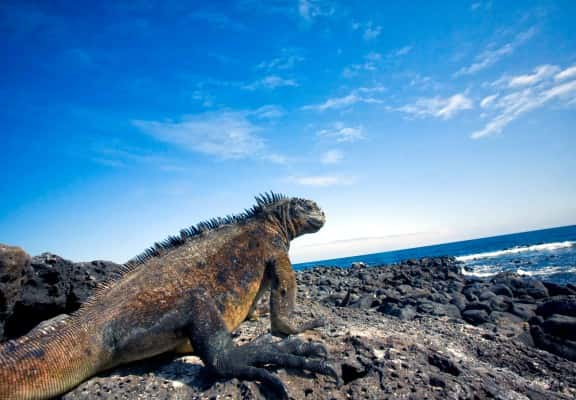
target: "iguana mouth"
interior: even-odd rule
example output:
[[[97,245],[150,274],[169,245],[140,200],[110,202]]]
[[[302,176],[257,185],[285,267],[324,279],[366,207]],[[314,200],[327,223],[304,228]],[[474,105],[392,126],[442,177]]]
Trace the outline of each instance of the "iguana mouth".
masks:
[[[319,229],[324,225],[325,221],[324,215],[319,217],[315,217],[309,218],[307,219],[307,223],[314,228]]]

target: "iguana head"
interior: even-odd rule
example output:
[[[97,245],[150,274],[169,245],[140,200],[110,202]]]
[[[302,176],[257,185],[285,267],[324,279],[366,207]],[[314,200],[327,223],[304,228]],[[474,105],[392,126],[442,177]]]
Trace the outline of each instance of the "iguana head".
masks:
[[[313,201],[299,198],[293,198],[289,200],[288,210],[290,222],[293,226],[294,237],[309,233],[317,232],[325,223],[325,215],[321,208]]]
[[[291,239],[304,234],[317,232],[325,223],[325,215],[321,208],[313,201],[299,198],[274,198],[279,195],[272,194],[262,199],[256,198],[260,205],[265,207],[267,214],[275,220],[286,233],[289,239]],[[263,204],[265,199],[268,204]]]

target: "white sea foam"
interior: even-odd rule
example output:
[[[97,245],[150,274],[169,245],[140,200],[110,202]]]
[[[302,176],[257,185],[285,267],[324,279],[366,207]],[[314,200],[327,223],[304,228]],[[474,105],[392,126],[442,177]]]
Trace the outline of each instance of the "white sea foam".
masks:
[[[503,255],[520,253],[532,251],[552,251],[560,249],[569,247],[576,246],[576,241],[565,241],[563,242],[558,242],[534,245],[530,246],[520,246],[504,250],[489,252],[480,253],[457,257],[457,260],[463,262],[486,258],[498,257]]]
[[[462,274],[484,278],[485,277],[489,277],[495,275],[500,272],[502,272],[502,268],[492,265],[475,265],[472,270],[468,270],[465,268],[462,269]]]
[[[519,275],[532,276],[544,276],[556,274],[561,273],[576,273],[576,267],[569,268],[558,266],[550,266],[531,271],[527,271],[520,268],[516,271]]]
[[[493,265],[477,265],[471,270],[462,269],[462,274],[465,275],[474,276],[483,278],[493,276],[501,272],[507,271],[510,272],[515,272],[520,275],[533,277],[540,276],[548,276],[563,273],[572,273],[576,274],[576,267],[549,266],[535,270],[529,271],[519,268],[515,270],[505,269],[499,266]]]

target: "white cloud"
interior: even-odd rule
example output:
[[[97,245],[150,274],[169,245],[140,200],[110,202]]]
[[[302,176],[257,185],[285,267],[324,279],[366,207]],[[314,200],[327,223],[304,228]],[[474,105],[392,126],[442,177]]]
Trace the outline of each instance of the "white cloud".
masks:
[[[262,119],[272,119],[279,118],[285,115],[284,109],[279,106],[275,105],[265,105],[249,113],[257,118]]]
[[[353,183],[353,179],[345,177],[334,176],[330,175],[318,175],[314,176],[310,176],[292,177],[288,180],[301,185],[312,186],[318,186],[322,187],[338,185],[344,185]]]
[[[352,127],[346,126],[341,122],[335,122],[331,128],[327,129],[323,129],[317,132],[317,135],[323,137],[332,138],[341,143],[345,142],[349,142],[349,143],[364,139],[365,138],[364,131],[362,126]]]
[[[534,69],[534,73],[530,74],[520,75],[510,78],[508,85],[511,87],[515,87],[531,85],[540,82],[540,81],[553,75],[559,71],[559,69],[557,66],[549,65],[543,65]]]
[[[503,78],[498,81],[508,81],[509,92],[500,96],[492,95],[487,97],[482,101],[481,106],[489,97],[485,108],[489,108],[493,113],[489,122],[482,128],[472,133],[471,138],[476,139],[500,133],[504,128],[524,114],[542,107],[551,102],[555,101],[560,104],[567,105],[573,104],[576,99],[576,79],[563,83],[559,83],[557,77],[563,72],[569,70],[568,68],[561,72],[556,74],[560,69],[556,66],[546,65],[534,69],[534,74],[517,76],[512,78]]]
[[[413,47],[414,46],[407,45],[391,52],[388,55],[389,58],[394,58],[401,57],[408,54],[412,51]]]
[[[395,109],[397,110],[417,117],[434,117],[444,119],[449,119],[451,118],[461,111],[471,109],[473,108],[473,102],[465,94],[459,93],[452,96],[444,98],[438,96],[429,98],[419,98],[413,103]]]
[[[366,27],[363,34],[363,38],[368,41],[376,38],[380,35],[382,31],[382,27],[378,25],[375,25],[371,22],[369,22]]]
[[[299,63],[306,59],[296,50],[291,48],[283,48],[280,55],[268,61],[264,61],[257,65],[256,68],[262,70],[268,71],[279,70],[288,70],[293,68]]]
[[[275,75],[270,75],[258,80],[244,85],[243,88],[249,90],[255,90],[261,88],[270,89],[274,89],[282,87],[296,87],[300,85],[295,81],[296,80],[283,78],[279,76]]]
[[[365,71],[373,71],[377,70],[378,65],[383,58],[382,54],[375,52],[370,52],[364,56],[364,62],[359,64],[352,64],[344,68],[342,75],[347,78],[351,78],[357,76],[360,72]]]
[[[126,167],[131,165],[135,165],[139,166],[146,165],[150,166],[157,170],[173,172],[189,171],[189,168],[184,161],[156,151],[152,152],[138,148],[120,146],[116,143],[115,147],[106,147],[97,150],[98,156],[92,159],[98,163],[110,167]]]
[[[470,5],[470,9],[473,11],[477,11],[483,9],[481,10],[487,11],[491,9],[492,7],[492,1],[476,1],[478,2],[474,2]]]
[[[321,156],[321,163],[326,164],[336,164],[340,162],[343,158],[343,154],[341,151],[337,150],[331,150],[324,152]]]
[[[331,1],[327,0],[298,0],[298,12],[301,17],[306,20],[310,21],[315,18],[320,17],[325,17],[334,15],[336,13],[336,9],[334,5]]]
[[[175,145],[190,151],[202,153],[224,159],[240,159],[252,157],[269,159],[264,154],[268,153],[265,141],[257,134],[263,129],[248,118],[249,113],[237,111],[220,111],[216,112],[209,112],[187,116],[178,121],[155,121],[135,120],[131,123],[143,132],[161,141]]]
[[[495,95],[491,95],[484,97],[480,103],[480,106],[483,108],[488,108],[494,101],[498,96],[497,94],[493,94]]]
[[[442,85],[429,76],[418,74],[420,73],[406,73],[406,77],[411,80],[409,82],[409,86],[414,87],[418,89],[425,90],[440,90],[442,87]]]
[[[375,39],[381,35],[382,31],[382,27],[376,24],[372,21],[364,22],[359,22],[355,21],[357,22],[353,22],[351,26],[354,31],[362,31],[362,36],[364,40],[369,41]]]
[[[576,80],[573,80],[566,83],[554,86],[544,92],[544,96],[546,100],[550,100],[559,97],[572,94],[576,94]]]
[[[282,87],[296,87],[300,84],[295,80],[282,77],[277,75],[272,74],[270,75],[266,75],[261,78],[249,82],[247,81],[231,81],[211,79],[204,79],[200,81],[197,81],[193,84],[200,90],[205,90],[216,87],[227,88],[238,88],[246,90],[250,90],[267,89],[271,90]]]
[[[567,68],[558,73],[555,77],[555,80],[559,81],[576,77],[576,65]]]
[[[384,92],[387,90],[386,87],[385,87],[381,85],[375,85],[377,86],[367,87],[361,87],[357,89],[356,88],[356,92],[361,93],[379,93]]]
[[[254,12],[258,12],[270,14],[280,14],[301,19],[307,23],[312,23],[317,19],[324,17],[332,17],[340,13],[336,6],[335,1],[331,0],[236,0],[238,8]]]
[[[491,46],[476,57],[476,61],[470,65],[462,68],[456,72],[455,76],[468,75],[473,74],[485,69],[495,64],[504,57],[511,54],[519,47],[524,44],[537,33],[537,29],[533,27],[516,35],[513,40],[495,48],[494,44]]]
[[[345,96],[330,98],[321,104],[303,106],[301,110],[311,110],[324,111],[334,109],[344,109],[350,107],[355,104],[361,103],[372,104],[380,104],[384,101],[373,97],[364,95],[370,93],[370,88],[361,88],[356,90]],[[377,92],[378,90],[372,87],[372,92]]]

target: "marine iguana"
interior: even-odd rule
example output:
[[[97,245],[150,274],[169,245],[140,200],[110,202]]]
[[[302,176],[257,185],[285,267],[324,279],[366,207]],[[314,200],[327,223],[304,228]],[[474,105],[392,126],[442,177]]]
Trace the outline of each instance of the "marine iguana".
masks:
[[[239,346],[233,344],[231,334],[250,313],[265,290],[270,290],[271,333],[290,335],[324,325],[318,318],[296,326],[289,318],[295,306],[296,280],[288,255],[290,241],[297,236],[318,231],[325,222],[325,214],[313,201],[271,193],[256,197],[256,205],[239,215],[213,219],[181,231],[179,236],[169,237],[128,262],[120,276],[100,286],[92,297],[68,319],[55,325],[34,330],[24,337],[0,345],[0,400],[46,399],[64,393],[93,375],[121,364],[147,358],[170,351],[192,351],[202,359],[206,367],[221,377],[257,381],[271,389],[276,398],[288,399],[284,385],[277,377],[262,367],[266,365],[302,369],[330,376],[339,381],[336,371],[325,359],[327,352],[322,344],[289,337],[277,342],[254,342]]]

